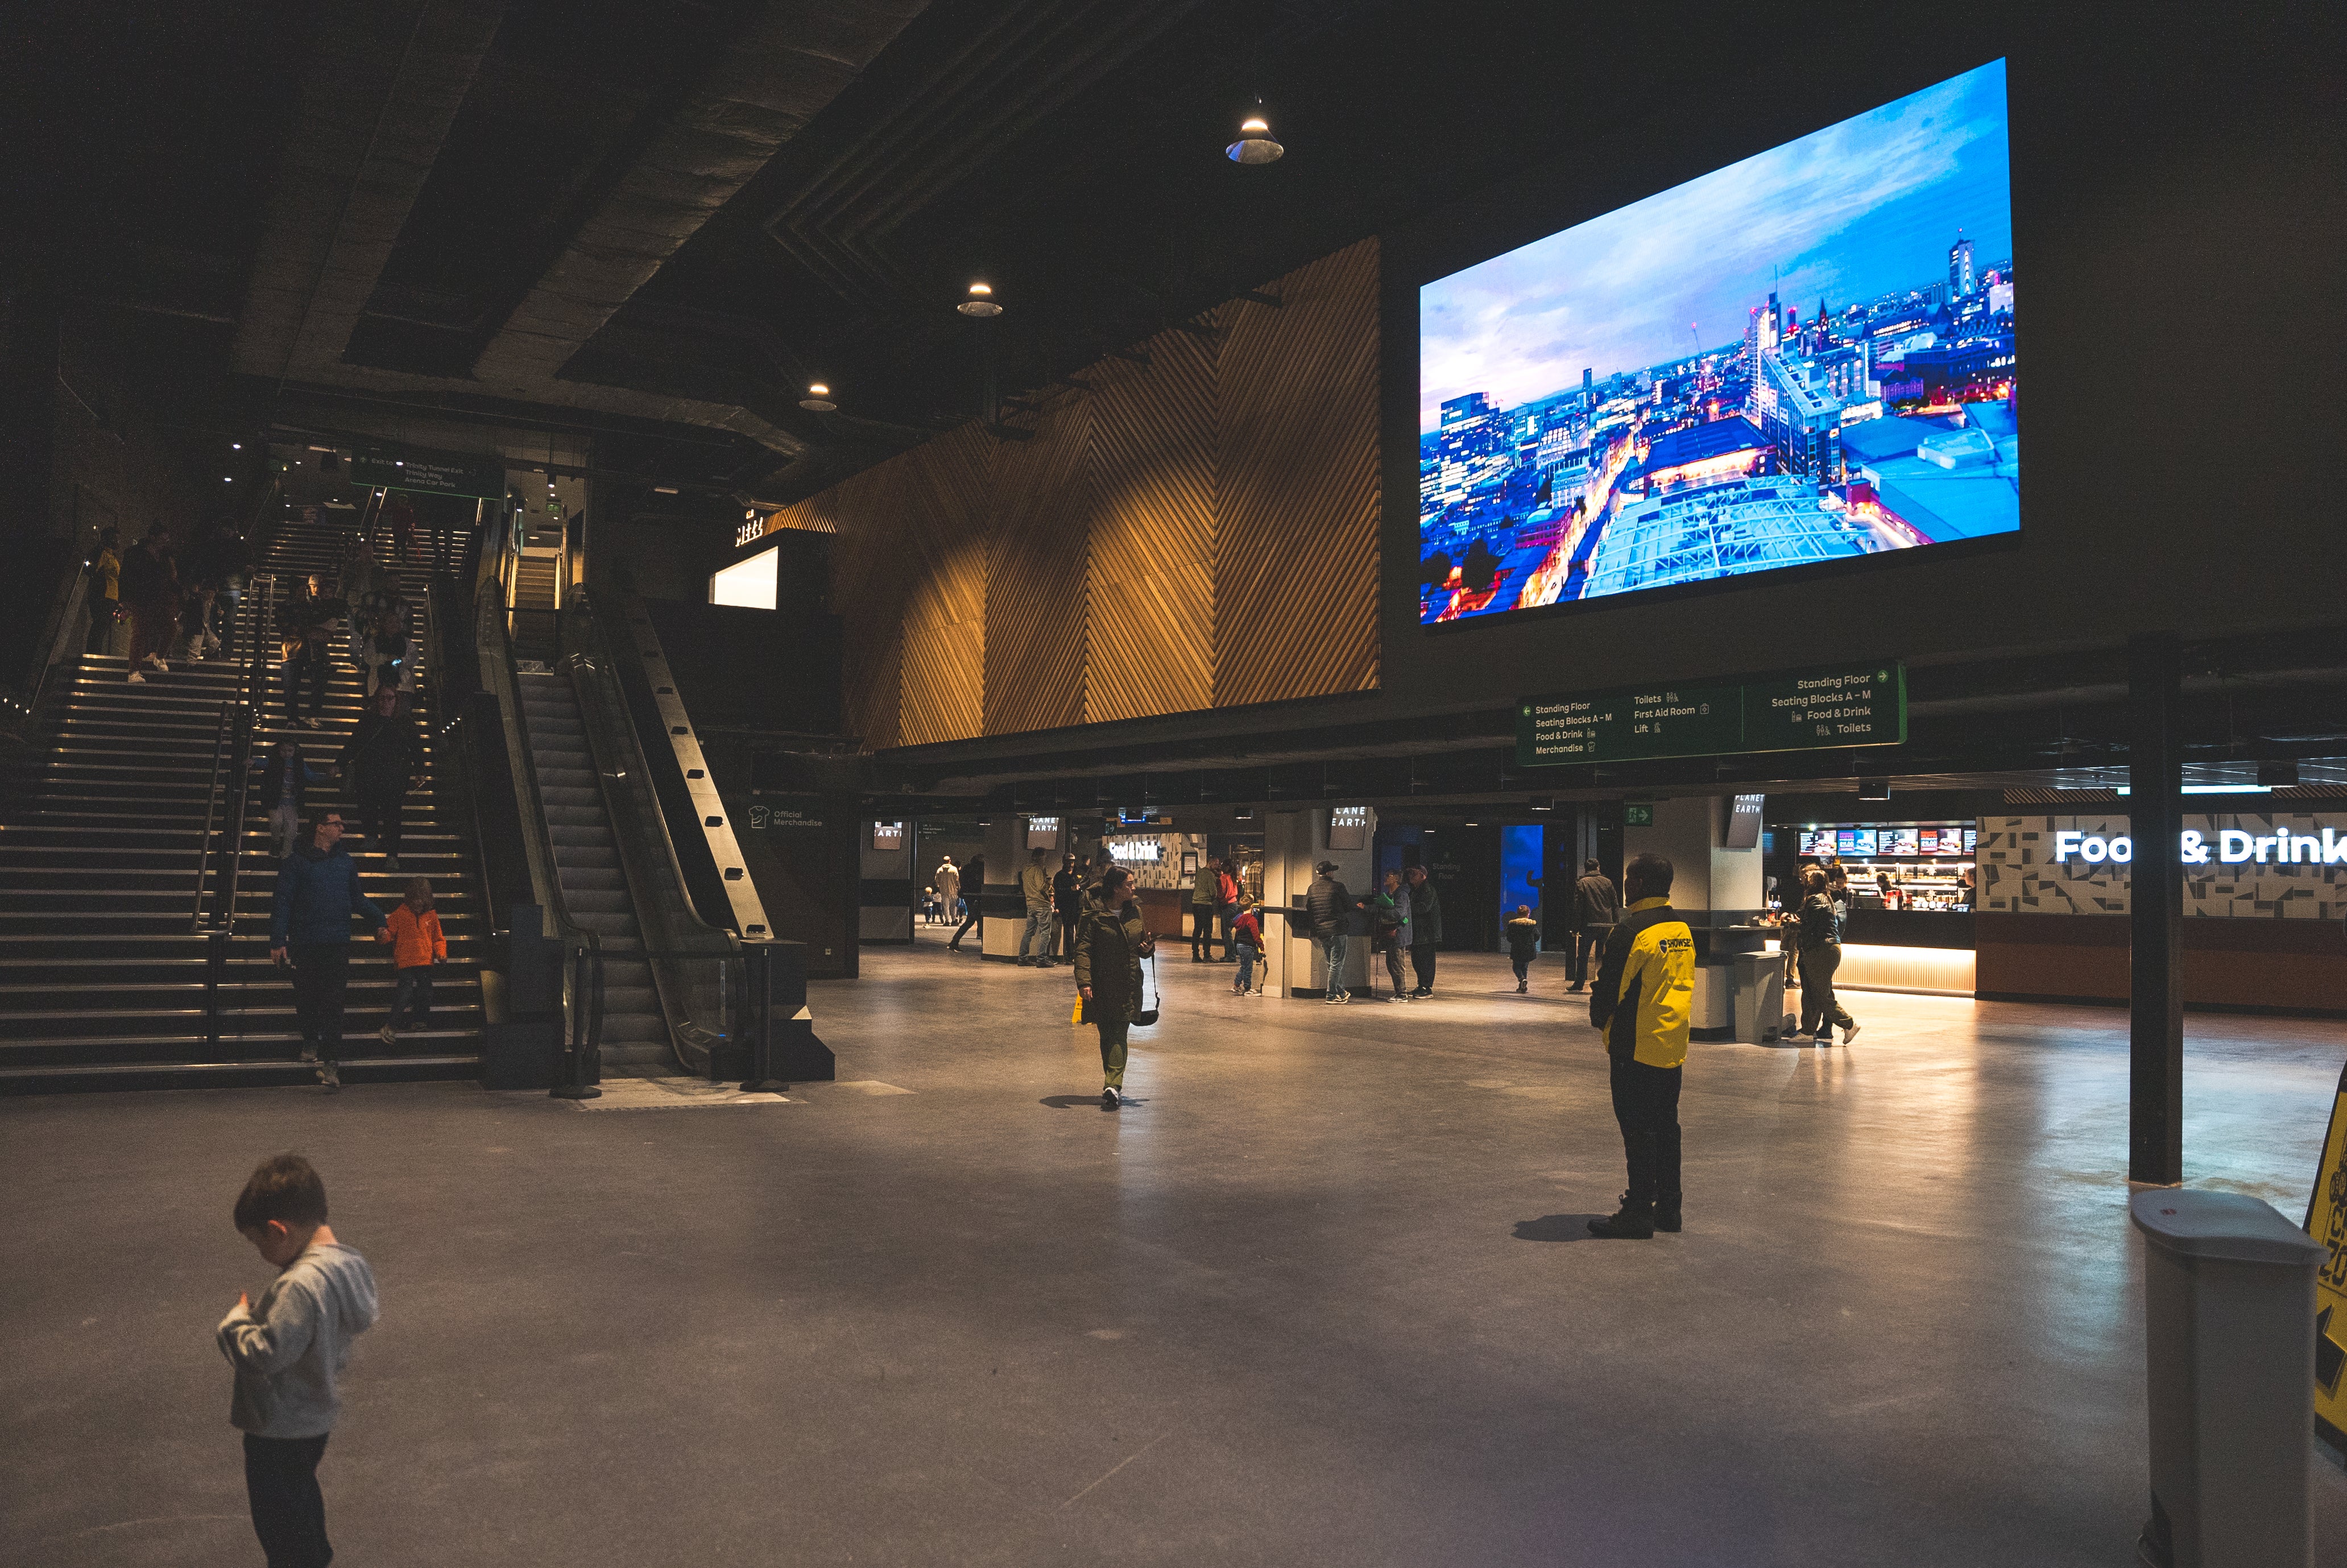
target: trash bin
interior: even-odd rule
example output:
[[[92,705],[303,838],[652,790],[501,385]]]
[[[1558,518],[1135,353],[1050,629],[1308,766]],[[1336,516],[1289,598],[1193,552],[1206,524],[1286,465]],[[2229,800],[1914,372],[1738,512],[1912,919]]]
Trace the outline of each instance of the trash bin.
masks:
[[[1778,1039],[1785,1023],[1782,958],[1775,952],[1740,952],[1732,956],[1735,1040],[1749,1043],[1772,1042]]]
[[[2304,1568],[2310,1563],[2308,1473],[2313,1415],[2314,1271],[2327,1251],[2268,1204],[2241,1194],[2167,1189],[2139,1192],[2130,1199],[2130,1216],[2146,1239],[2146,1325],[2151,1513],[2138,1542],[2137,1562],[2154,1568]]]

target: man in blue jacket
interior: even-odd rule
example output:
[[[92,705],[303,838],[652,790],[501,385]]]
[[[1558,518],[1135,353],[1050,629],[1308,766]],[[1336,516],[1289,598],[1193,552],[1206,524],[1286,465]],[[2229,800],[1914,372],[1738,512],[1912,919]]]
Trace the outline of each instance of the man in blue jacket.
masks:
[[[339,811],[321,807],[312,813],[307,832],[280,864],[271,918],[271,957],[277,965],[292,964],[297,1019],[302,1039],[302,1061],[315,1063],[319,1083],[332,1090],[340,1088],[338,1056],[343,1036],[352,916],[358,915],[371,922],[377,941],[391,940],[386,916],[362,894],[354,861],[339,845],[344,826]]]

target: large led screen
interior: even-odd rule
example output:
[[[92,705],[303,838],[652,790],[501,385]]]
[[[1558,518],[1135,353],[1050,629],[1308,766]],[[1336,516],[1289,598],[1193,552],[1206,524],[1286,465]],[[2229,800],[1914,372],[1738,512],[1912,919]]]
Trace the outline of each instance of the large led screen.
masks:
[[[2004,68],[2001,60],[1421,287],[1419,306],[1420,621],[1448,621],[2003,535],[2019,530],[2017,383]]]

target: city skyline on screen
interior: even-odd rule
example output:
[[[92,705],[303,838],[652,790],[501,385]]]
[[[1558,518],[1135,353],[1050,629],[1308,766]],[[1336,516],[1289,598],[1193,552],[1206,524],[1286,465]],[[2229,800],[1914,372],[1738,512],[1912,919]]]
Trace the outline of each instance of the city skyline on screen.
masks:
[[[2004,71],[2000,60],[1422,286],[1420,295],[1421,620],[1449,620],[2009,531],[2018,528],[2017,366],[2012,339],[2014,292]]]

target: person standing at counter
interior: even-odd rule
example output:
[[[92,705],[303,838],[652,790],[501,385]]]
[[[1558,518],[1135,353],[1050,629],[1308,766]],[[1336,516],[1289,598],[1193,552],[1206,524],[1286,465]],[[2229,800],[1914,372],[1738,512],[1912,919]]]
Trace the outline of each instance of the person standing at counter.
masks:
[[[1588,980],[1590,957],[1603,951],[1607,934],[1619,917],[1620,905],[1615,884],[1603,874],[1598,859],[1591,857],[1585,861],[1583,873],[1575,885],[1574,930],[1570,955],[1568,992],[1581,992]]]
[[[1044,865],[1045,850],[1037,847],[1030,851],[1030,864],[1021,869],[1020,885],[1028,917],[1020,942],[1019,963],[1022,966],[1054,968],[1052,952],[1055,926],[1051,904],[1051,877]]]
[[[1348,951],[1348,920],[1355,905],[1344,884],[1337,878],[1337,865],[1325,859],[1315,866],[1315,877],[1306,892],[1306,909],[1311,938],[1322,952],[1325,967],[1324,1002],[1334,1006],[1350,1001],[1347,972]]]
[[[1411,889],[1410,954],[1416,986],[1411,995],[1421,999],[1432,997],[1438,947],[1442,936],[1441,911],[1439,891],[1430,881],[1423,865],[1409,867],[1406,876]]]
[[[1219,901],[1220,865],[1212,856],[1202,858],[1194,878],[1190,902],[1192,923],[1192,959],[1193,963],[1212,961],[1214,928]]]
[[[1800,1025],[1793,1038],[1811,1037],[1821,1049],[1833,1045],[1832,1030],[1839,1025],[1843,1030],[1842,1044],[1849,1045],[1860,1027],[1839,1002],[1833,990],[1833,978],[1841,956],[1840,938],[1841,917],[1831,896],[1828,872],[1810,866],[1801,874],[1804,895],[1799,907],[1799,963],[1802,1003]]]

